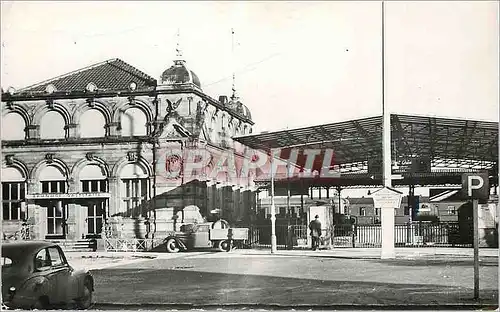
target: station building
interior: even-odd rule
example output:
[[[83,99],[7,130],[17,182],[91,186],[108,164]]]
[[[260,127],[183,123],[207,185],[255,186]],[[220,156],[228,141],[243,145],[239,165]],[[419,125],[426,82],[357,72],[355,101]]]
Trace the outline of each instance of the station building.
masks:
[[[85,238],[100,238],[103,233],[111,237],[161,237],[165,231],[173,230],[176,223],[185,221],[183,208],[197,206],[201,215],[209,220],[212,210],[219,209],[219,215],[231,222],[246,222],[251,218],[255,207],[255,192],[248,179],[230,183],[223,176],[214,177],[202,172],[187,179],[182,172],[182,152],[187,149],[203,148],[212,156],[237,149],[238,143],[232,140],[233,136],[251,134],[253,123],[250,111],[238,98],[234,92],[230,98],[222,96],[217,100],[204,93],[199,79],[179,53],[177,59],[157,80],[119,59],[112,59],[18,90],[2,90],[2,222],[4,238],[18,235],[27,227],[30,238],[39,239],[75,240]],[[245,157],[235,152],[236,159]]]

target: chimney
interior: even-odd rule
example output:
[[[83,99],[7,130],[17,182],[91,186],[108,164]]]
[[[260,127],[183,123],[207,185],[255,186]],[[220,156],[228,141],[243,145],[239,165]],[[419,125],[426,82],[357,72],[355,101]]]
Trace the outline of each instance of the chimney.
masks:
[[[223,105],[225,106],[227,103],[227,96],[221,95],[219,97],[219,102]]]

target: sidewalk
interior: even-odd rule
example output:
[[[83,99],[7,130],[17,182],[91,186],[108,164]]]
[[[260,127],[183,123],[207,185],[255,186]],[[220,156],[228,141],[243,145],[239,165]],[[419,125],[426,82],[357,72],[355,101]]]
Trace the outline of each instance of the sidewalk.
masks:
[[[325,257],[355,259],[380,259],[381,248],[333,248],[331,249],[323,249],[319,251],[305,250],[278,250],[274,255],[299,256]],[[395,253],[396,259],[417,259],[421,258],[430,259],[473,259],[473,248],[449,248],[427,247],[425,248],[395,248]],[[231,252],[250,255],[266,255],[271,254],[270,249],[239,249]],[[498,258],[500,250],[491,248],[484,248],[479,250],[479,258]]]
[[[152,259],[171,259],[183,257],[226,257],[269,256],[318,257],[333,258],[356,259],[369,259],[380,260],[381,248],[335,248],[333,249],[325,249],[320,251],[302,250],[278,250],[272,255],[270,249],[236,249],[228,253],[213,251],[201,251],[181,252],[173,254],[164,252],[108,252],[104,251],[90,252],[67,252],[66,255],[70,264],[76,268],[85,268],[89,270],[97,270],[132,263],[146,261]],[[456,261],[473,259],[473,248],[441,248],[431,247],[429,248],[395,248],[396,259],[417,260],[417,259],[436,260],[452,260]],[[499,249],[484,248],[479,250],[479,254],[480,260],[498,261]]]
[[[122,265],[144,261],[157,258],[157,256],[142,252],[138,253],[131,253],[122,252],[118,253],[112,252],[99,251],[95,252],[66,252],[65,255],[70,265],[76,269],[97,270]]]

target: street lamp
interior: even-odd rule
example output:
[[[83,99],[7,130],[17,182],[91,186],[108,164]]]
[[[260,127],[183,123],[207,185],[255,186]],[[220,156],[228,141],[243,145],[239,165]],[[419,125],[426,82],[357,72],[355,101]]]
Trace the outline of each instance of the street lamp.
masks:
[[[275,203],[274,198],[275,189],[274,188],[274,158],[273,151],[272,148],[270,153],[271,157],[270,159],[271,181],[271,253],[275,253],[277,250],[276,229]]]

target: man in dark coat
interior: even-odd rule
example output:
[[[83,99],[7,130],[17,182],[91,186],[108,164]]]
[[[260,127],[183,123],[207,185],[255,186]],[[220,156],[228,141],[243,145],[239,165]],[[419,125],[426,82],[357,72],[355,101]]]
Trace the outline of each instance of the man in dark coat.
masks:
[[[314,220],[311,221],[309,225],[309,229],[311,230],[312,244],[312,250],[314,251],[318,249],[319,249],[319,243],[321,235],[321,222],[319,221],[319,217],[320,216],[316,215]]]

